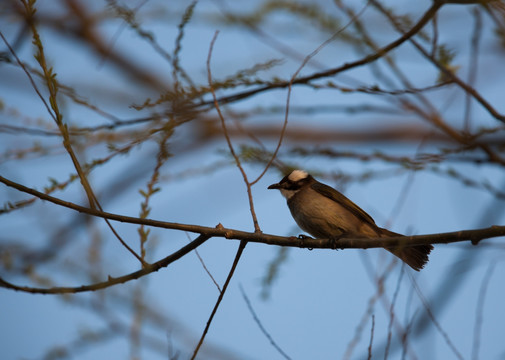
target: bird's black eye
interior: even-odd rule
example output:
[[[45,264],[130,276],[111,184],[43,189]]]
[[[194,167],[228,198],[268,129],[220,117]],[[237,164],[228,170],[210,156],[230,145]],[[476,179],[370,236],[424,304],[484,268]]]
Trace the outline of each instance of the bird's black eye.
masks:
[[[290,190],[294,190],[294,191],[298,190],[302,187],[307,183],[310,182],[310,176],[309,176],[305,178],[298,179],[297,181],[294,181],[289,178],[289,174],[280,181],[280,185],[281,184],[283,189]]]
[[[286,180],[284,184],[284,188],[288,190],[298,190],[301,186],[302,185],[300,181],[294,182],[290,180]]]

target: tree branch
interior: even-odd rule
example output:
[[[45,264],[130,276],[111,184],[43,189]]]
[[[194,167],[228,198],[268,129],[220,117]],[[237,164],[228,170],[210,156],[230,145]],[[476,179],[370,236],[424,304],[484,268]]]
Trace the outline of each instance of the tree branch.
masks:
[[[425,235],[392,237],[388,238],[360,238],[320,239],[306,238],[302,240],[294,236],[286,237],[255,232],[248,232],[225,228],[220,224],[214,228],[196,225],[184,224],[131,217],[104,212],[97,209],[88,208],[50,196],[9,180],[0,175],[0,181],[8,186],[61,206],[90,215],[116,221],[155,227],[187,231],[201,234],[198,238],[174,253],[152,264],[148,264],[141,270],[116,278],[109,277],[107,281],[76,287],[66,287],[38,288],[14,285],[0,278],[0,287],[32,293],[53,294],[73,293],[100,290],[118,284],[127,282],[142,277],[160,269],[179,259],[212,237],[216,237],[281,246],[295,247],[312,249],[316,248],[325,249],[362,249],[407,246],[460,242],[469,240],[476,246],[481,240],[496,237],[505,236],[505,226],[493,226],[486,228]]]
[[[15,285],[0,278],[0,287],[31,293],[48,294],[56,294],[75,293],[100,290],[110,287],[117,284],[123,283],[140,278],[167,266],[173,262],[179,259],[202,244],[211,237],[208,236],[201,235],[192,242],[170,255],[152,264],[145,265],[142,269],[126,275],[115,278],[109,276],[107,281],[76,287],[61,287],[39,288]]]
[[[377,51],[358,60],[338,66],[338,67],[315,73],[314,74],[298,78],[293,81],[281,81],[240,93],[219,98],[218,100],[219,104],[224,104],[244,99],[265,91],[280,88],[286,88],[293,84],[305,84],[311,81],[336,75],[342,72],[371,63],[381,58],[411,38],[416,34],[435,16],[438,11],[444,4],[442,1],[434,1],[430,8],[425,12],[421,18],[415,25],[396,40],[383,47]],[[195,107],[210,106],[214,101],[207,101],[195,105]]]
[[[260,233],[228,229],[220,225],[216,227],[211,227],[146,219],[115,214],[92,209],[56,198],[12,181],[0,176],[0,182],[8,186],[50,202],[82,213],[125,223],[138,224],[160,228],[179,230],[202,234],[211,237],[219,237],[229,239],[246,241],[271,245],[305,248],[336,249],[344,249],[348,248],[363,249],[402,246],[411,246],[433,244],[443,244],[466,241],[470,240],[475,245],[482,240],[495,237],[505,236],[505,226],[493,226],[485,228],[433,234],[384,238],[342,238],[337,240],[333,239],[316,239],[308,238],[301,240],[293,236],[289,237]]]

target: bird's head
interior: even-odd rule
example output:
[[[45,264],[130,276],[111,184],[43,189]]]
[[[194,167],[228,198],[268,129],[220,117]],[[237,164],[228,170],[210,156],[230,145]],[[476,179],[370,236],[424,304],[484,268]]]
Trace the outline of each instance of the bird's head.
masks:
[[[313,179],[311,175],[306,172],[302,170],[293,170],[290,174],[286,175],[279,183],[276,183],[269,186],[268,189],[278,189],[285,198],[289,199],[304,187],[308,185]]]

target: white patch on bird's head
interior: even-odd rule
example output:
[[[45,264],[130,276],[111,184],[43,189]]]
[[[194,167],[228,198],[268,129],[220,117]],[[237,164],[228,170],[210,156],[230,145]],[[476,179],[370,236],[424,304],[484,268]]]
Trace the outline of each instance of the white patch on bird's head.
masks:
[[[289,180],[293,182],[296,182],[303,179],[307,178],[309,175],[308,173],[302,170],[293,170],[288,177]]]

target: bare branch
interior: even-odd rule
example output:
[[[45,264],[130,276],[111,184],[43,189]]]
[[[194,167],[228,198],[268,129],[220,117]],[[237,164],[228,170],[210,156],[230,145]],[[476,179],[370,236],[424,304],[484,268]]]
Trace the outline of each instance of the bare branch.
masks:
[[[240,243],[232,265],[224,284],[213,309],[209,317],[204,330],[198,343],[194,350],[192,355],[191,360],[195,359],[200,349],[203,344],[204,340],[209,329],[213,319],[225,294],[232,277],[233,277],[235,270],[240,259],[247,242],[242,240]]]
[[[92,209],[59,199],[22,185],[0,176],[0,182],[8,186],[61,206],[86,214],[126,223],[137,224],[161,228],[185,231],[202,234],[212,237],[220,237],[228,239],[241,240],[271,245],[297,247],[301,248],[340,249],[352,248],[360,249],[437,244],[445,244],[457,242],[470,241],[476,246],[483,239],[505,236],[505,226],[492,226],[487,228],[423,235],[382,238],[360,238],[320,239],[307,238],[302,240],[296,237],[286,237],[254,232],[249,232],[225,228],[221,225],[215,228],[188,224],[169,222],[125,216]]]
[[[166,267],[173,262],[179,259],[199,246],[209,239],[209,236],[201,235],[189,244],[183,247],[174,253],[152,264],[145,265],[142,269],[126,275],[121,276],[116,278],[109,276],[107,281],[105,281],[89,285],[85,285],[77,287],[63,287],[39,288],[15,285],[1,278],[0,279],[0,286],[9,289],[31,293],[46,294],[57,294],[76,293],[101,290],[115,285],[125,283],[142,277]]]
[[[406,32],[399,38],[370,55],[366,56],[359,60],[341,65],[341,66],[296,79],[291,84],[305,84],[318,79],[330,77],[342,72],[371,63],[379,59],[402,44],[407,41],[416,34],[432,19],[443,4],[435,0],[431,7],[425,12],[421,18],[410,30]],[[262,87],[236,94],[219,98],[218,103],[223,104],[233,102],[250,97],[259,93],[278,88],[285,88],[289,87],[290,82],[285,81],[270,84]],[[209,102],[202,102],[197,106],[207,106]]]
[[[49,92],[49,100],[50,108],[40,92],[37,88],[31,76],[19,59],[15,56],[19,64],[23,69],[29,78],[32,85],[46,107],[49,113],[55,122],[61,134],[63,146],[67,152],[75,168],[90,205],[93,208],[97,207],[101,211],[103,210],[85,174],[73,148],[71,142],[67,124],[63,123],[63,116],[59,109],[57,97],[59,87],[53,69],[47,65],[43,44],[33,18],[36,12],[35,3],[25,0],[21,0],[25,8],[27,22],[31,29],[33,38],[33,43],[37,49],[35,57],[39,64],[43,72],[43,78]],[[107,219],[105,221],[115,236],[126,249],[144,265],[144,260],[123,240]],[[14,50],[9,47],[11,53],[15,55]],[[2,36],[3,40],[7,44],[6,39]]]
[[[466,93],[470,95],[478,102],[496,119],[502,122],[505,122],[505,115],[501,114],[475,89],[473,87],[462,80],[452,71],[439,61],[419,44],[411,35],[408,39],[416,48],[419,52],[442,72],[445,76],[463,89]],[[410,34],[411,30],[405,33],[397,20],[392,17],[376,0],[370,0],[386,15],[398,31],[404,35]],[[441,0],[443,1],[435,1],[433,7],[437,4],[441,6],[444,2],[449,3],[449,2],[456,3],[481,3],[481,1],[456,2]]]
[[[440,333],[448,346],[454,354],[458,359],[462,360],[464,359],[460,351],[456,347],[446,331],[442,327],[432,310],[430,305],[427,300],[424,296],[414,277],[409,274],[410,279],[413,286],[427,313],[429,317],[435,326],[435,327]]]
[[[286,359],[291,359],[280,347],[273,338],[270,334],[265,328],[254,310],[250,301],[242,286],[240,284],[239,288],[248,308],[249,311],[253,317],[254,320],[262,332],[272,345],[279,353],[280,355]]]
[[[472,360],[478,360],[479,356],[479,352],[481,335],[481,331],[483,319],[484,305],[485,299],[487,292],[488,286],[496,265],[493,261],[488,267],[482,281],[481,286],[479,291],[479,295],[476,308],[475,320],[473,340],[472,349]]]
[[[256,232],[260,232],[261,230],[259,226],[256,214],[254,208],[254,204],[251,189],[252,183],[249,182],[247,175],[241,164],[240,160],[235,151],[227,130],[224,117],[220,109],[219,104],[212,83],[212,76],[210,64],[211,57],[213,48],[219,32],[216,31],[210,45],[207,61],[207,70],[209,86],[213,97],[215,107],[218,113],[221,124],[227,143],[229,149],[242,176],[247,188],[249,202],[251,215],[253,220],[254,227]]]
[[[371,360],[372,358],[372,347],[374,335],[375,325],[375,316],[373,313],[371,317],[372,318],[372,322],[370,335],[370,339],[368,349],[368,358],[366,359]]]
[[[221,288],[210,271],[206,265],[204,260],[203,259],[200,255],[197,249],[195,247],[195,254],[197,257],[203,268],[210,278],[218,290],[218,292],[222,292]],[[186,234],[188,238],[189,242],[191,242],[191,238],[190,238],[189,234],[186,233]]]

